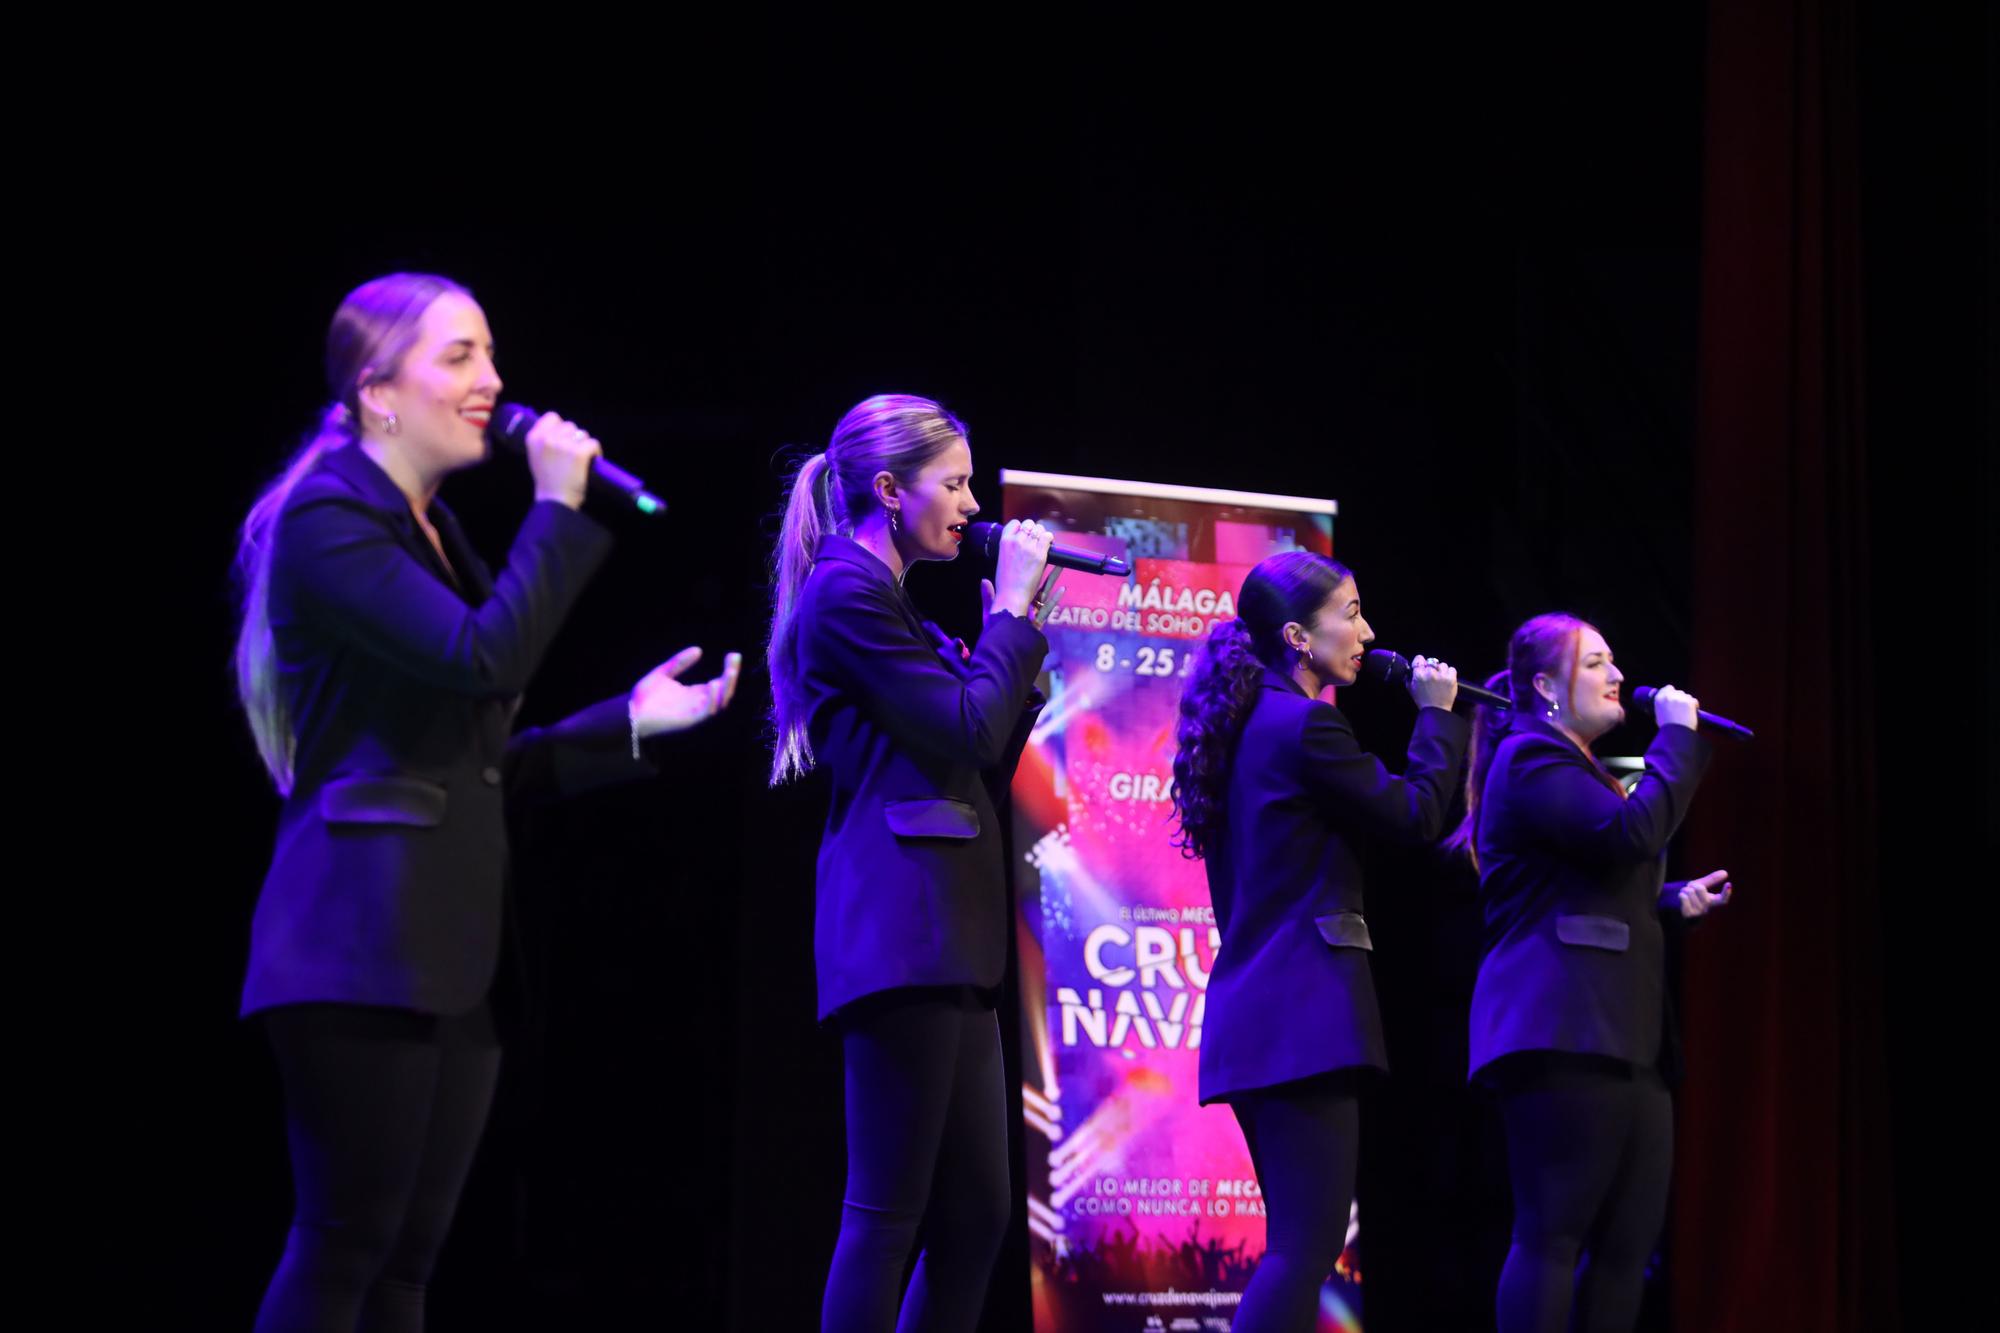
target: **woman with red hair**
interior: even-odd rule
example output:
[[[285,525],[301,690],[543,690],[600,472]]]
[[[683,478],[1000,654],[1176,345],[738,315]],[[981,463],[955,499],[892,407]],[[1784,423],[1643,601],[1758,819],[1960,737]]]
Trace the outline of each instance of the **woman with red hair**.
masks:
[[[1511,710],[1482,708],[1474,737],[1465,816],[1455,843],[1471,853],[1480,875],[1485,951],[1471,1005],[1470,1075],[1499,1093],[1515,1206],[1511,1248],[1499,1286],[1496,1315],[1500,1332],[1632,1329],[1638,1316],[1646,1264],[1664,1220],[1672,1152],[1671,1080],[1677,1057],[1666,993],[1662,912],[1694,918],[1729,900],[1726,870],[1684,883],[1664,883],[1665,848],[1685,817],[1709,756],[1694,697],[1669,686],[1658,691],[1653,708],[1658,726],[1642,775],[1629,795],[1592,754],[1592,743],[1624,720],[1620,671],[1601,633],[1576,617],[1552,613],[1526,621],[1511,639],[1507,668],[1488,684],[1511,698]]]

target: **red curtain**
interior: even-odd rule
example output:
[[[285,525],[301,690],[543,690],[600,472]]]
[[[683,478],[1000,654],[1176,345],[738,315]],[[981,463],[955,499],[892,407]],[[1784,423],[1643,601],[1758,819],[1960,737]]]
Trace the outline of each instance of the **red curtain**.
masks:
[[[1854,0],[1712,0],[1709,14],[1695,532],[1693,683],[1709,706],[1756,726],[1758,739],[1745,747],[1724,741],[1690,825],[1688,871],[1731,870],[1737,900],[1691,941],[1684,978],[1689,1075],[1681,1098],[1672,1255],[1674,1324],[1682,1330],[1881,1330],[1897,1326],[1881,975],[1865,453],[1862,431],[1862,314]]]

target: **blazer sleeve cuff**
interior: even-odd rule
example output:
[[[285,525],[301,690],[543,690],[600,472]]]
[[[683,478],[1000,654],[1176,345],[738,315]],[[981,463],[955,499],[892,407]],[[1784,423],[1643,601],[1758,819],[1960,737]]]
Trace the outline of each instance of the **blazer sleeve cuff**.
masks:
[[[1047,652],[1048,644],[1045,634],[1029,620],[1005,610],[995,610],[987,619],[981,630],[980,642],[983,646],[989,637],[997,637],[998,645],[1009,651],[1033,653],[1033,660],[1038,663]]]
[[[629,693],[606,699],[560,721],[516,736],[511,747],[518,761],[516,790],[509,795],[529,805],[574,796],[603,786],[654,776],[659,770],[653,737],[641,742],[639,759],[632,755]],[[534,750],[541,750],[544,762],[535,762]]]
[[[1470,739],[1470,722],[1453,710],[1427,705],[1418,709],[1417,728],[1448,742],[1462,750]]]
[[[1713,753],[1713,743],[1698,731],[1677,724],[1659,727],[1647,751],[1647,767],[1679,781],[1698,780],[1705,772]]]
[[[613,539],[608,529],[584,512],[550,500],[538,500],[531,507],[520,529],[517,541],[548,541],[588,562],[593,569],[609,552]]]

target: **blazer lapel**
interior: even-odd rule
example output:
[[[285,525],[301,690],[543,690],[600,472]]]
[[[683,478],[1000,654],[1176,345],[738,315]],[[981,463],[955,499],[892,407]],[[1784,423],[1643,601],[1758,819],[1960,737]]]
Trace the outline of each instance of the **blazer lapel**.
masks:
[[[449,572],[439,568],[440,576],[456,575],[455,586],[468,603],[475,606],[482,605],[492,594],[491,576],[484,563],[470,545],[453,512],[441,500],[433,502],[430,513],[432,524],[436,528],[450,566]],[[434,552],[426,539],[422,542],[434,568],[440,567]]]
[[[403,547],[448,587],[465,597],[468,591],[455,580],[420,527],[408,501],[396,484],[359,445],[351,444],[329,451],[321,464],[353,485],[371,504],[387,515]],[[454,568],[462,568],[460,550],[466,550],[463,535],[441,502],[432,502],[432,518]],[[469,563],[478,566],[475,555]],[[453,549],[454,538],[460,549]],[[490,593],[490,582],[484,592]]]
[[[962,676],[964,671],[956,640],[948,638],[930,622],[924,621],[913,605],[904,587],[894,580],[886,566],[867,549],[843,534],[827,533],[822,535],[815,553],[815,560],[836,559],[856,566],[888,585],[902,617],[913,635],[921,642],[930,645]]]
[[[966,664],[970,649],[963,641],[947,634],[936,623],[929,621],[920,621],[920,631],[924,639],[931,644],[946,667],[962,679],[968,676]]]

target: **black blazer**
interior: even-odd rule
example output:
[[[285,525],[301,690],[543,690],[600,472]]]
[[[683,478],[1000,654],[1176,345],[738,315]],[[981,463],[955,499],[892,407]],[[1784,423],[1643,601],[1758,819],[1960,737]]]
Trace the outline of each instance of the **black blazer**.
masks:
[[[1708,739],[1685,727],[1662,726],[1646,752],[1646,769],[1629,796],[1621,796],[1573,741],[1537,718],[1516,714],[1512,731],[1499,745],[1485,780],[1476,830],[1486,945],[1471,1005],[1469,1071],[1473,1076],[1502,1056],[1521,1051],[1560,1051],[1607,1056],[1644,1066],[1671,1064],[1661,918],[1665,849],[1684,818],[1711,754]]]
[[[1017,763],[1033,714],[1028,702],[1048,642],[1031,623],[1001,611],[989,618],[969,659],[941,647],[881,560],[848,537],[823,535],[797,610],[799,680],[815,763],[830,773],[832,797],[817,864],[815,951],[820,1018],[865,995],[898,987],[946,985],[998,986],[1004,969],[1009,929],[996,797]]]
[[[241,1012],[312,1000],[383,1006],[447,1015],[469,1011],[486,996],[499,957],[507,850],[503,801],[554,796],[653,770],[631,758],[625,695],[555,725],[508,738],[520,694],[572,603],[609,548],[609,535],[585,515],[551,502],[532,506],[496,583],[442,502],[429,510],[452,568],[444,569],[397,486],[357,445],[334,449],[290,496],[276,524],[269,607],[279,675],[297,735],[293,790],[281,811],[275,850],[256,909]]]
[[[1441,833],[1468,738],[1468,723],[1446,709],[1420,708],[1403,776],[1398,777],[1360,748],[1344,715],[1276,672],[1267,671],[1234,754],[1221,834],[1205,858],[1209,887],[1222,938],[1206,993],[1199,1068],[1199,1097],[1203,1103],[1341,1068],[1388,1066],[1368,957],[1372,944],[1364,917],[1358,838],[1381,835],[1410,845],[1434,841]]]

